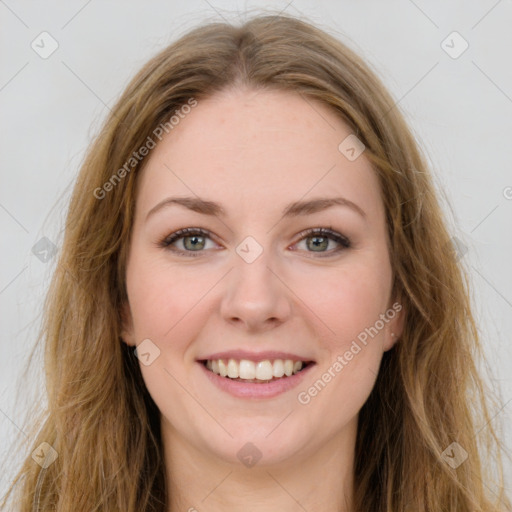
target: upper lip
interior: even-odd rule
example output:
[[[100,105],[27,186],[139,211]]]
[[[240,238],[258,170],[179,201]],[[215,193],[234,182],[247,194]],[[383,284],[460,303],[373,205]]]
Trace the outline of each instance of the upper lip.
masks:
[[[280,359],[285,360],[287,359],[295,361],[309,362],[313,362],[313,359],[303,357],[293,353],[277,351],[267,351],[253,352],[242,350],[230,350],[232,351],[217,352],[198,359],[198,361],[213,360],[217,360],[221,359],[226,360],[232,359],[237,360],[243,360],[241,359],[257,362],[265,360],[273,360]]]

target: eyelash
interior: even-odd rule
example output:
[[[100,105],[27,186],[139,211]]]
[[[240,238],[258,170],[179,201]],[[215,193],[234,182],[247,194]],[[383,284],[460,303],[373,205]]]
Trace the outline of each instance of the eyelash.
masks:
[[[183,228],[167,236],[157,244],[158,246],[172,251],[185,256],[198,257],[205,250],[191,251],[186,251],[170,248],[171,244],[183,238],[200,235],[211,239],[211,232],[200,228]],[[339,243],[340,247],[325,253],[325,256],[320,255],[319,257],[328,257],[338,253],[343,250],[351,247],[351,243],[348,238],[332,230],[332,227],[327,228],[314,228],[302,231],[299,235],[301,237],[297,243],[309,237],[315,236],[324,237]],[[307,251],[313,253],[315,251]]]

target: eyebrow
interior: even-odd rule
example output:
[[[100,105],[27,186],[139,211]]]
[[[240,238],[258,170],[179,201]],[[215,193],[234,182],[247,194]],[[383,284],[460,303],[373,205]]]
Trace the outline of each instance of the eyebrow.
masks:
[[[361,216],[366,220],[366,213],[355,203],[343,197],[333,197],[331,198],[319,198],[310,200],[293,202],[286,206],[282,213],[283,217],[288,218],[313,214],[335,206],[341,206],[350,208]],[[206,200],[196,197],[169,197],[160,202],[149,211],[146,217],[146,221],[152,215],[166,207],[173,205],[180,205],[195,212],[205,215],[224,217],[226,216],[226,212],[222,206],[215,202]]]

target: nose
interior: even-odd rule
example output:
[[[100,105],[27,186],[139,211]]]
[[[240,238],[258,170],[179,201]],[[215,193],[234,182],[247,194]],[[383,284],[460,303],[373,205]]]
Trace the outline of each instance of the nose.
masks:
[[[286,321],[290,316],[292,308],[290,300],[292,292],[286,285],[284,278],[273,268],[277,266],[271,262],[265,251],[254,261],[249,263],[236,254],[234,267],[225,278],[225,293],[223,297],[221,308],[221,316],[228,322],[248,331],[263,331],[274,328]]]

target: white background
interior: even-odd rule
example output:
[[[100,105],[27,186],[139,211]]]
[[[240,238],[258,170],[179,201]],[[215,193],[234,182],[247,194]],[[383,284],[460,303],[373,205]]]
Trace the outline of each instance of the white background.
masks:
[[[512,127],[512,4],[510,0],[461,1],[455,2],[415,0],[252,2],[211,0],[167,1],[30,1],[0,0],[0,142],[0,223],[1,229],[0,304],[1,317],[0,360],[0,456],[5,457],[15,435],[23,428],[24,405],[15,398],[17,387],[45,392],[42,371],[31,373],[25,381],[19,378],[39,326],[41,305],[56,258],[44,263],[32,253],[32,248],[44,235],[57,245],[70,189],[89,142],[128,81],[147,59],[201,21],[226,19],[234,23],[248,11],[261,12],[262,8],[303,15],[341,39],[371,64],[397,100],[428,157],[455,237],[468,248],[460,261],[470,270],[475,308],[492,382],[502,388],[493,424],[504,424],[507,447],[512,450],[512,270],[512,177],[511,153]],[[44,60],[30,46],[42,31],[48,31],[60,46],[51,56]],[[455,30],[469,43],[469,48],[455,60],[446,53],[440,44]],[[9,455],[0,486],[1,494],[18,461]],[[447,44],[462,48],[452,37]]]

